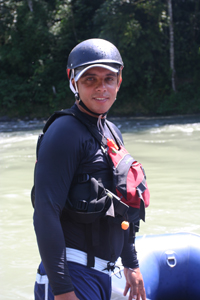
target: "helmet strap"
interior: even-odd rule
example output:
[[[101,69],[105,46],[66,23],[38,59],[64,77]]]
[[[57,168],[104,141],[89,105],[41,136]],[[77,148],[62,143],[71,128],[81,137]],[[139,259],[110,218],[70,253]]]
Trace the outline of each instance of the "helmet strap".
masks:
[[[72,81],[74,78],[74,69],[72,69],[71,72],[71,76],[69,81],[69,85],[72,92],[74,93],[75,97],[76,100],[80,100],[79,93],[78,94],[78,89],[76,81],[74,79],[74,84],[73,86]]]
[[[80,100],[78,89],[78,87],[76,82],[74,79],[75,91],[76,91],[75,94],[75,98],[76,100]]]
[[[77,91],[75,94],[75,100],[81,101],[79,95],[79,93]]]
[[[102,114],[95,113],[88,108],[83,102],[80,98],[77,102],[76,100],[76,103],[80,110],[84,109],[83,110],[84,112],[94,117],[98,117],[97,118],[100,116],[102,117],[100,118],[105,118],[108,112],[106,112]]]

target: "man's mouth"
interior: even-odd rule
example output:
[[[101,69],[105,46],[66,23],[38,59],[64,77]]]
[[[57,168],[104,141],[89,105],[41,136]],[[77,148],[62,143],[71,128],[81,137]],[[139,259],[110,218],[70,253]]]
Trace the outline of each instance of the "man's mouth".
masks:
[[[109,98],[105,97],[94,97],[95,100],[101,101],[105,101]]]

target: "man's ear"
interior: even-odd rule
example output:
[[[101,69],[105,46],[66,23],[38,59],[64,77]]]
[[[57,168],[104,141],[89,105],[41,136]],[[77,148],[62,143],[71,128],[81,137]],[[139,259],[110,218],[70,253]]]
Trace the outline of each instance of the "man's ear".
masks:
[[[122,77],[120,73],[119,75],[118,78],[118,84],[117,91],[119,91],[122,81]]]
[[[75,82],[73,77],[71,80],[71,82],[72,84],[75,89]]]

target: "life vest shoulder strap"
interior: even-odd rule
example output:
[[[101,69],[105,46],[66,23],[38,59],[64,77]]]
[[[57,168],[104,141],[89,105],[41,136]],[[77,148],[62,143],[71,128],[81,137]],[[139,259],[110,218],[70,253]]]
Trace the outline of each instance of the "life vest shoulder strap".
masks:
[[[43,133],[45,133],[49,127],[55,120],[61,116],[66,115],[70,115],[75,116],[75,115],[72,109],[64,109],[66,110],[62,110],[54,112],[47,120],[43,128]]]
[[[43,129],[43,133],[45,133],[49,127],[55,120],[61,116],[68,115],[74,116],[77,119],[83,124],[86,126],[89,131],[98,142],[105,148],[107,147],[107,140],[96,127],[95,125],[90,122],[80,113],[82,112],[76,111],[72,108],[69,109],[65,109],[60,111],[55,112],[54,114],[50,116],[45,125]],[[118,135],[114,129],[111,125],[111,122],[110,122],[106,120],[107,121],[105,121],[108,128],[116,142],[118,146],[123,144],[122,143],[122,142]]]

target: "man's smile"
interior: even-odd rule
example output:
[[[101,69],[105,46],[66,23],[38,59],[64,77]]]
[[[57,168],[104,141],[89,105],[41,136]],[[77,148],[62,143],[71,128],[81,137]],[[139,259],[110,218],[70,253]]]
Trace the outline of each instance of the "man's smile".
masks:
[[[94,100],[103,101],[105,101],[109,99],[108,97],[93,97]]]

